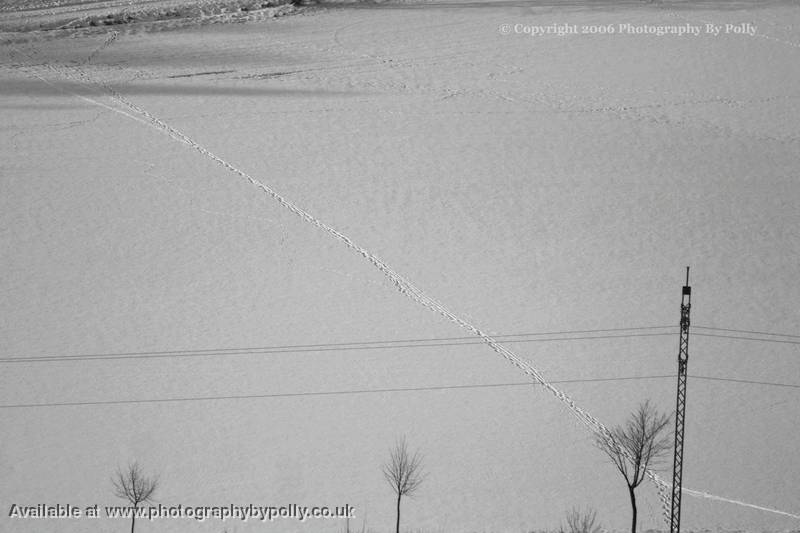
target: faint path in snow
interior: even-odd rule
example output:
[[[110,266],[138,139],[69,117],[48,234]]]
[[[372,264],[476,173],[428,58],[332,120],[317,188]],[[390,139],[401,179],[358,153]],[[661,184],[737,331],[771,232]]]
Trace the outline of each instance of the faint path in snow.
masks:
[[[771,35],[757,31],[754,37],[781,44],[794,48],[800,49],[800,42],[792,41],[775,37]],[[711,24],[720,25],[718,21],[712,21],[705,19],[698,18],[694,19],[691,19],[676,12],[670,12],[670,15],[684,20],[691,23],[696,23],[698,20],[704,24]],[[792,25],[783,26],[783,29],[794,29]],[[778,28],[778,23],[768,23]]]
[[[298,43],[274,39],[269,40],[288,49],[297,48],[323,56],[332,54],[346,60],[321,64],[291,72],[272,73],[239,76],[246,79],[272,79],[295,82],[299,79],[314,80],[325,85],[337,85],[398,93],[426,95],[439,100],[458,98],[473,98],[497,100],[515,105],[508,113],[519,113],[522,104],[528,112],[549,112],[563,114],[606,114],[620,119],[681,128],[701,128],[721,138],[737,137],[747,141],[754,140],[791,144],[800,142],[800,132],[778,135],[755,132],[737,127],[717,124],[697,115],[656,114],[652,111],[707,105],[722,105],[734,108],[743,108],[750,104],[798,98],[799,95],[775,95],[753,98],[737,98],[714,96],[686,98],[681,97],[656,103],[641,103],[621,104],[587,103],[558,86],[526,90],[525,94],[479,86],[454,86],[448,82],[436,83],[414,79],[414,73],[424,67],[467,63],[485,47],[485,43],[455,40],[451,43],[445,42],[432,53],[429,46],[419,50],[413,46],[404,46],[398,55],[388,55],[375,51],[361,51],[348,46],[348,35],[355,30],[359,38],[355,42],[374,42],[364,36],[370,36],[369,19],[362,17],[357,20],[335,27],[327,45],[305,42]],[[514,63],[512,56],[501,72],[491,71],[486,77],[491,80],[524,72],[524,68]],[[431,24],[423,28],[432,31],[448,26],[464,29],[466,22],[457,21],[442,25]],[[562,38],[547,36],[538,42],[554,39],[568,40],[570,36]],[[454,109],[443,113],[464,114],[463,110]],[[469,32],[455,31],[456,35]],[[344,112],[348,108],[337,108]]]
[[[104,42],[90,53],[79,65],[84,66],[92,61],[92,59],[109,46],[115,41],[119,34],[117,31],[112,31],[108,36]]]

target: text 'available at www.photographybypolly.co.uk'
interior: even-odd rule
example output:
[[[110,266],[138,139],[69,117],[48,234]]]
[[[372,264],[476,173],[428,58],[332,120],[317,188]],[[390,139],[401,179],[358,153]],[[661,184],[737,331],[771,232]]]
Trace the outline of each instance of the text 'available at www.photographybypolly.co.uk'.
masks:
[[[210,519],[247,521],[251,520],[265,522],[280,519],[292,519],[302,521],[316,518],[327,519],[355,518],[355,508],[349,505],[337,506],[310,506],[291,504],[279,506],[261,505],[245,505],[197,506],[180,504],[169,506],[159,504],[151,506],[101,506],[97,505],[79,506],[68,504],[54,504],[21,505],[11,504],[6,517],[20,519],[52,519],[105,518],[142,519],[153,520],[165,518],[187,518],[202,521]]]

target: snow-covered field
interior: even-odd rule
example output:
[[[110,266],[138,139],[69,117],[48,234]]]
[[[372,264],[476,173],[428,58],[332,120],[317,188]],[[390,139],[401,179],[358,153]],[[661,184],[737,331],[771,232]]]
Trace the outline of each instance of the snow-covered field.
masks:
[[[371,349],[280,350],[275,353],[9,363],[8,358],[454,338],[468,333],[409,299],[363,257],[286,208],[219,160],[263,183],[373,253],[453,311],[494,335],[662,326],[674,328],[576,334],[586,339],[508,344],[576,400],[608,425],[620,423],[641,399],[650,397],[665,412],[674,409],[674,377],[676,362],[680,292],[686,264],[692,267],[694,333],[768,338],[700,326],[800,334],[800,6],[797,1],[662,2],[567,0],[399,1],[333,4],[297,9],[296,15],[233,25],[174,20],[72,30],[0,34],[0,428],[0,532],[126,531],[127,522],[83,519],[43,521],[8,517],[10,504],[114,505],[110,476],[133,458],[162,478],[157,500],[164,505],[354,505],[353,529],[391,530],[395,503],[379,469],[397,435],[424,453],[428,476],[416,498],[403,501],[403,525],[423,532],[516,532],[556,527],[570,507],[593,505],[605,527],[624,530],[630,514],[624,483],[566,407],[540,388],[529,386],[301,396],[292,393],[524,382],[521,372],[481,344]],[[797,388],[690,379],[684,486],[798,515],[800,393]],[[769,342],[693,335],[689,374],[800,385],[798,338]],[[800,519],[685,495],[682,518],[685,528],[779,530],[800,529]],[[254,523],[165,519],[136,524],[141,532],[343,531],[343,521]],[[272,394],[273,398],[31,407],[36,404]],[[654,486],[640,488],[641,528],[665,528]],[[662,26],[699,27],[698,35],[636,33]],[[148,115],[188,137],[206,153],[163,133]],[[530,35],[566,26],[606,33]],[[0,22],[20,21],[20,11],[6,11]],[[637,376],[657,377],[619,381],[575,381]],[[669,335],[595,338],[661,332]]]
[[[128,0],[66,0],[44,0],[40,2],[8,2],[0,7],[0,31],[16,34],[16,38],[26,40],[20,33],[45,32],[50,37],[74,37],[85,34],[86,28],[91,33],[96,33],[95,28],[102,28],[106,31],[113,30],[114,26],[125,25],[128,30],[132,27],[139,31],[169,30],[188,26],[195,27],[216,23],[253,22],[288,14],[294,12],[294,4],[286,0],[144,0],[136,2]],[[24,9],[15,4],[26,5]]]

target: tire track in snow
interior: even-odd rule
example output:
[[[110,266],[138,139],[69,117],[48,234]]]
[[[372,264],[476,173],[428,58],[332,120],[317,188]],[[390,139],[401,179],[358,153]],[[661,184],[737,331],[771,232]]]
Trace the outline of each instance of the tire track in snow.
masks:
[[[309,213],[267,185],[212,152],[185,134],[164,122],[156,116],[132,102],[105,83],[94,81],[78,68],[74,68],[81,79],[77,80],[68,70],[46,63],[45,67],[59,75],[89,88],[97,87],[114,101],[126,107],[136,115],[75,93],[77,97],[114,111],[153,128],[186,145],[240,177],[304,221],[325,232],[368,261],[384,276],[388,279],[397,291],[424,307],[479,338],[495,352],[532,379],[533,384],[538,383],[568,408],[571,414],[599,437],[615,442],[610,430],[586,410],[577,405],[571,397],[546,379],[540,371],[477,326],[459,316],[394,270],[386,263],[367,249],[360,246],[347,236]],[[689,495],[730,503],[800,519],[800,515],[713,495],[707,492],[684,488],[683,492]],[[662,510],[666,521],[670,523],[670,510],[667,492],[672,486],[652,470],[646,469],[646,475],[655,484],[662,502]],[[35,77],[46,83],[54,85],[34,72]]]

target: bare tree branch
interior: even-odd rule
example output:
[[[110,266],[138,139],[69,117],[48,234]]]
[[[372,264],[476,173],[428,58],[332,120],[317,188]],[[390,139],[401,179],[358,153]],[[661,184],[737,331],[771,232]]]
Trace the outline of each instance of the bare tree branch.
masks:
[[[400,513],[400,504],[402,496],[412,496],[417,490],[425,478],[422,469],[422,456],[417,450],[410,456],[405,437],[401,437],[390,452],[390,460],[383,465],[382,470],[384,477],[394,492],[397,498],[396,533],[399,533]]]
[[[157,477],[146,477],[143,473],[138,463],[135,462],[128,465],[125,470],[118,469],[116,474],[112,481],[114,488],[114,494],[118,497],[126,500],[131,504],[134,509],[138,508],[141,504],[151,502],[154,494],[159,485],[159,481]],[[134,533],[135,521],[135,514],[131,514],[131,533]]]
[[[596,511],[590,509],[582,510],[574,508],[566,514],[567,527],[565,531],[564,527],[559,528],[566,533],[599,533],[602,529],[601,525],[596,523]]]
[[[660,413],[647,400],[641,404],[635,412],[631,414],[625,424],[612,429],[606,434],[596,434],[595,445],[607,455],[616,469],[621,473],[627,484],[633,513],[631,532],[636,533],[636,507],[635,490],[645,478],[647,469],[657,466],[672,448],[672,440],[668,428],[671,417]]]

